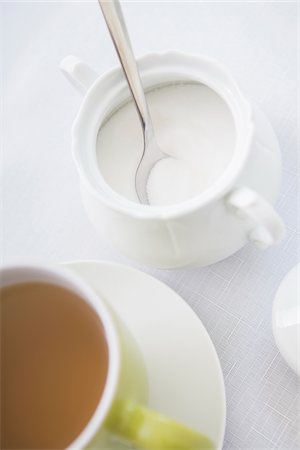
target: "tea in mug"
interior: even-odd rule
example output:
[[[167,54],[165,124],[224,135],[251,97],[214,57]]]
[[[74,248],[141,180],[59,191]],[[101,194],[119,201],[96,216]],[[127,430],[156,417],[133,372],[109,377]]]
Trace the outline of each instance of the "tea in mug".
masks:
[[[93,415],[104,390],[108,369],[108,348],[102,323],[94,310],[76,294],[60,286],[42,283],[24,283],[4,287],[1,292],[1,449],[65,449],[83,430]]]

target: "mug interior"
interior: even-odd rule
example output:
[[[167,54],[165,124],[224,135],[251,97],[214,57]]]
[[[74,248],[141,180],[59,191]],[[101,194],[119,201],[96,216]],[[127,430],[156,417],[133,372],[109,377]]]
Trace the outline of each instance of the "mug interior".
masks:
[[[73,127],[73,153],[78,170],[85,185],[103,202],[115,209],[121,209],[127,213],[138,212],[140,216],[148,217],[173,216],[179,215],[205,204],[215,198],[224,194],[225,190],[229,189],[240,172],[248,156],[253,131],[252,112],[249,104],[243,97],[235,83],[225,69],[214,61],[204,58],[198,58],[174,52],[170,52],[163,55],[149,55],[138,61],[144,87],[148,91],[167,84],[182,83],[194,83],[206,86],[216,93],[227,105],[232,115],[236,132],[233,156],[228,166],[220,177],[210,188],[194,197],[180,204],[161,206],[145,205],[137,203],[127,199],[113,190],[103,178],[99,170],[96,154],[97,137],[100,129],[114,112],[130,99],[127,86],[120,69],[112,70],[97,80],[87,94]]]
[[[97,315],[104,333],[104,337],[108,351],[107,368],[106,376],[103,389],[100,400],[96,400],[96,406],[88,422],[79,430],[76,439],[67,444],[67,448],[77,450],[84,447],[92,438],[95,433],[100,429],[104,420],[108,413],[116,391],[119,373],[119,344],[114,325],[109,313],[99,297],[86,285],[74,275],[63,269],[56,269],[48,267],[22,266],[16,267],[8,267],[1,270],[0,275],[0,288],[6,288],[31,283],[48,286],[50,285],[62,288],[67,292],[71,292],[76,295],[77,299],[87,304],[93,312]],[[2,314],[2,324],[5,318]]]

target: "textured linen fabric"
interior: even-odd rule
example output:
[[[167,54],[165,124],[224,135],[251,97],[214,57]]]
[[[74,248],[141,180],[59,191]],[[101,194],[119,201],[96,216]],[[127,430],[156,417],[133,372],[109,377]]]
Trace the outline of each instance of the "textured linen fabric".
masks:
[[[250,100],[260,105],[270,119],[279,139],[283,157],[283,179],[281,192],[276,206],[286,223],[287,236],[280,246],[261,252],[249,245],[231,257],[210,267],[169,271],[149,269],[126,259],[99,238],[87,219],[81,204],[77,176],[70,152],[71,125],[82,99],[67,82],[58,69],[59,62],[66,54],[73,54],[83,59],[101,73],[118,63],[96,1],[88,2],[26,2],[0,1],[2,114],[1,247],[1,260],[6,264],[20,259],[51,262],[76,259],[108,259],[137,267],[164,281],[188,302],[204,323],[217,349],[225,379],[227,398],[227,423],[224,449],[298,449],[297,432],[299,413],[299,386],[296,375],[289,369],[276,348],[271,329],[271,315],[273,298],[281,279],[297,263],[297,231],[296,227],[297,189],[297,2],[130,2],[123,5],[135,52],[138,56],[150,51],[162,51],[170,48],[215,57],[228,67]]]

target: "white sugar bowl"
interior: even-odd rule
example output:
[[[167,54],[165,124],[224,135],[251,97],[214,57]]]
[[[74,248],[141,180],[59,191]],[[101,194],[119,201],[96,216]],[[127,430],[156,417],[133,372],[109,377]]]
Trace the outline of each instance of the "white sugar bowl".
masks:
[[[81,92],[84,96],[72,130],[72,147],[74,159],[79,175],[83,204],[90,219],[104,240],[109,242],[125,255],[142,263],[161,268],[175,268],[194,265],[204,266],[221,260],[234,253],[250,241],[260,248],[265,248],[278,243],[284,235],[284,225],[273,206],[278,194],[281,176],[281,160],[278,142],[270,123],[259,109],[252,107],[226,69],[218,63],[208,58],[175,52],[149,54],[138,60],[143,85],[148,90],[167,83],[182,82],[202,83],[216,92],[226,103],[233,117],[235,126],[235,146],[231,162],[217,181],[209,188],[195,197],[179,204],[167,206],[152,206],[139,204],[129,200],[112,190],[102,177],[96,161],[96,144],[98,132],[107,117],[129,98],[129,92],[121,68],[115,68],[100,76],[77,58],[69,56],[62,61],[61,68],[68,78]]]

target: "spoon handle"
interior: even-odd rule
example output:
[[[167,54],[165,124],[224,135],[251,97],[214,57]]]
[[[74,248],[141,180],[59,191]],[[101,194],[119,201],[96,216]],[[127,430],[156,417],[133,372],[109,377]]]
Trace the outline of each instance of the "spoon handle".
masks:
[[[134,100],[142,126],[145,133],[146,124],[152,128],[152,124],[150,115],[143,88],[139,74],[135,58],[132,49],[127,29],[122,12],[120,4],[118,0],[98,0],[109,31],[116,50]]]

